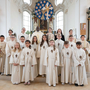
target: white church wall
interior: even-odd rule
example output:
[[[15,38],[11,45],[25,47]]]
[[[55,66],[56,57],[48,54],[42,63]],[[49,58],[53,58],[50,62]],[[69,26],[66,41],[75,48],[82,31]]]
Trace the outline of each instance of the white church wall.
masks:
[[[11,27],[16,34],[18,34],[22,31],[21,30],[23,23],[22,16],[23,18],[23,12],[19,12],[19,8],[18,7],[13,0],[11,0]]]
[[[7,1],[5,0],[0,0],[0,34],[2,34],[6,36],[7,24]]]
[[[9,29],[13,29],[14,32],[18,34],[21,32],[22,24],[23,23],[22,16],[23,15],[21,11],[20,13],[19,10],[17,6],[13,0],[0,0],[0,36],[1,34],[5,35],[6,38],[8,35],[8,31]]]
[[[64,11],[65,14],[64,17],[65,24],[64,22],[65,34],[66,37],[69,35],[67,34],[69,29],[72,28],[74,31],[74,36],[76,32],[77,38],[80,38],[80,23],[87,23],[85,24],[89,23],[87,21],[87,16],[86,12],[87,10],[90,6],[90,0],[72,0],[72,3],[71,0],[66,0],[64,3],[65,6]],[[86,32],[87,31],[88,34],[88,28],[87,28]],[[66,11],[67,9],[67,13]],[[87,26],[88,27],[88,24]]]

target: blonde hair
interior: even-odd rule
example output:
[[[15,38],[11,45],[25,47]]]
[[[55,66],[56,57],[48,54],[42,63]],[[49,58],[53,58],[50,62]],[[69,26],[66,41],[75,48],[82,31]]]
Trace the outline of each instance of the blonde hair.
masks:
[[[62,37],[61,36],[60,32],[59,34],[56,35],[58,36]]]
[[[19,51],[20,52],[22,50],[20,46],[20,43],[18,42],[17,41],[15,45],[18,44],[19,44],[18,52]],[[14,49],[13,51],[16,52],[16,49],[14,45]]]

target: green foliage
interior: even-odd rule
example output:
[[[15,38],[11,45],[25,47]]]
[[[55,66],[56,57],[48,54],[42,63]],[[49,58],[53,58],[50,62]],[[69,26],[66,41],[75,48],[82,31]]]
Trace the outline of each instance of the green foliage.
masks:
[[[27,35],[31,34],[31,31],[27,31],[26,34],[29,34]]]

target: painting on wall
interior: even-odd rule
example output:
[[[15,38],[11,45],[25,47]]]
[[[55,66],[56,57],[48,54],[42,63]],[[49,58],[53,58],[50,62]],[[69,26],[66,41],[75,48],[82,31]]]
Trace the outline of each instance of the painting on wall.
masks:
[[[47,30],[47,20],[40,20],[40,30]]]
[[[86,23],[80,23],[80,35],[86,35]]]

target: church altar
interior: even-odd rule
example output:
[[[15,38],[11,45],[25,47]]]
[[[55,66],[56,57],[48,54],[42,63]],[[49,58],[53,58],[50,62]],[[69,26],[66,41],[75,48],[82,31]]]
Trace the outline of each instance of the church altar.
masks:
[[[33,25],[33,31],[35,31],[37,26],[41,27],[40,28],[40,32],[41,31],[45,33],[49,32],[48,31],[48,28],[51,27],[53,31],[54,27],[54,10],[52,5],[49,1],[45,0],[40,0],[42,1],[37,2],[35,7],[35,11],[34,9],[32,15],[34,16],[32,17],[33,21],[32,23]]]

